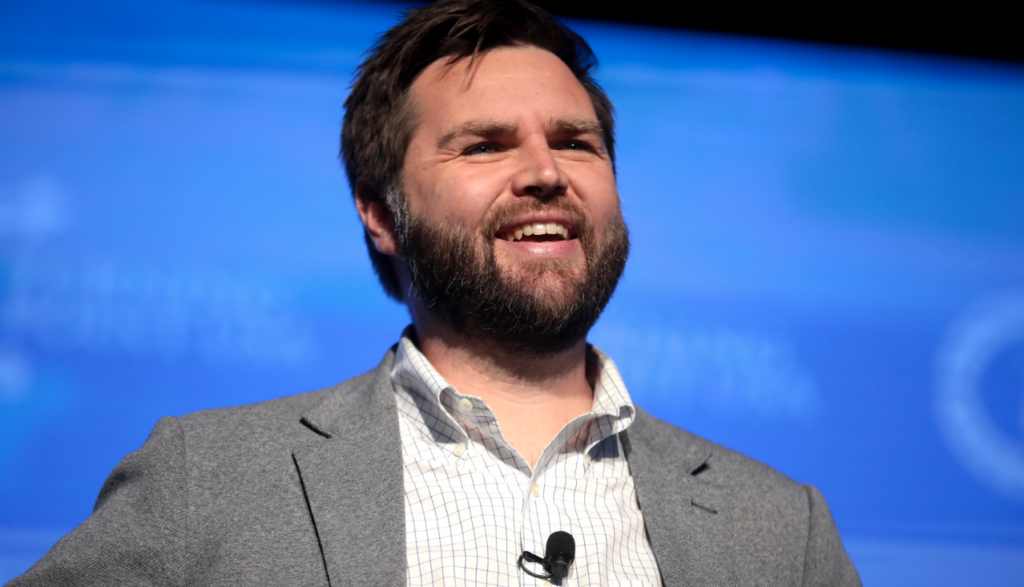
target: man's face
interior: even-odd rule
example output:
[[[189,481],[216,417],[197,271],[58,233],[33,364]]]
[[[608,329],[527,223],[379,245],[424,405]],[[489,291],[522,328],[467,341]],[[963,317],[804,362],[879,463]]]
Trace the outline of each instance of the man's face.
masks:
[[[559,351],[583,338],[609,298],[624,266],[629,244],[621,215],[613,170],[589,95],[564,63],[552,53],[533,47],[500,48],[477,57],[471,68],[468,58],[449,65],[444,58],[427,67],[411,86],[411,104],[419,118],[404,161],[403,188],[408,219],[397,236],[419,303],[460,331],[483,334],[524,350]]]

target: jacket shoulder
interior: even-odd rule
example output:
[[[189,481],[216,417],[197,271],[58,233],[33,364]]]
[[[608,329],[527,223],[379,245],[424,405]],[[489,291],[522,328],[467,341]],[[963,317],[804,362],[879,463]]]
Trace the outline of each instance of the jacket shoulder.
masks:
[[[672,578],[682,581],[694,571],[687,564],[686,552],[681,552],[673,545],[692,544],[695,533],[705,537],[704,549],[697,554],[716,561],[724,583],[820,586],[860,586],[859,578],[845,551],[826,502],[815,488],[796,482],[770,466],[660,420],[640,410],[623,443],[637,489],[638,498],[656,551],[662,548],[666,583]]]
[[[804,486],[768,465],[729,448],[694,434],[655,417],[637,407],[637,417],[629,433],[631,441],[641,442],[650,450],[654,450],[662,461],[661,466],[680,467],[687,473],[700,478],[704,481],[762,492],[772,488],[783,491],[804,494]]]
[[[207,447],[223,453],[225,448],[232,446],[243,446],[250,450],[254,447],[273,445],[290,448],[323,434],[314,423],[304,421],[307,415],[318,411],[322,406],[338,404],[354,404],[349,417],[358,418],[358,407],[379,383],[382,371],[387,366],[383,363],[374,369],[326,388],[244,405],[204,410],[187,414],[177,419],[191,448],[200,449]]]

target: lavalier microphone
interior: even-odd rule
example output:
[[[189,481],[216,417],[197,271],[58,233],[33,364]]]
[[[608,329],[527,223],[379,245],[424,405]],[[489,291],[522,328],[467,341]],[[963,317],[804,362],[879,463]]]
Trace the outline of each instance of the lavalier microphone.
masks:
[[[556,531],[550,535],[546,543],[545,554],[543,558],[525,550],[518,559],[518,565],[525,572],[534,577],[546,580],[558,580],[567,576],[571,565],[574,561],[575,549],[575,540],[569,533],[562,531]],[[536,574],[524,566],[524,559],[528,562],[542,565],[546,574]]]

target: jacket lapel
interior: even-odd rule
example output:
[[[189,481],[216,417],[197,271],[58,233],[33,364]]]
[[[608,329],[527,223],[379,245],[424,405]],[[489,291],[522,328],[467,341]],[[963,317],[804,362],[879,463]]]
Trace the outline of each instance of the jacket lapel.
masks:
[[[330,583],[333,587],[358,583],[362,585],[389,585],[404,584],[407,574],[403,469],[397,410],[390,377],[394,355],[393,348],[375,370],[340,385],[321,402],[303,415],[303,422],[323,437],[296,449],[293,454],[316,530]]]
[[[702,480],[701,474],[714,466],[713,454],[708,445],[685,433],[658,421],[639,408],[637,418],[628,430],[620,435],[650,540],[666,586],[742,585],[736,569],[731,537],[734,530],[727,490]]]

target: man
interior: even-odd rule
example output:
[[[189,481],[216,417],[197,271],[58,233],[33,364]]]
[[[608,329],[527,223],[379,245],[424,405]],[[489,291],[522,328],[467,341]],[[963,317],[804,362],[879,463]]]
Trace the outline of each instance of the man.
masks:
[[[13,585],[396,585],[540,585],[547,568],[519,557],[526,551],[544,555],[546,541],[556,530],[570,533],[576,542],[575,560],[561,585],[859,585],[821,494],[755,462],[652,418],[632,404],[611,360],[586,342],[586,335],[607,302],[624,268],[629,245],[615,184],[611,104],[588,74],[595,60],[585,42],[540,10],[519,0],[448,0],[412,11],[373,49],[347,102],[341,148],[372,259],[386,292],[407,304],[413,323],[376,369],[333,388],[259,404],[161,419],[143,448],[123,459],[102,489],[94,513]]]

